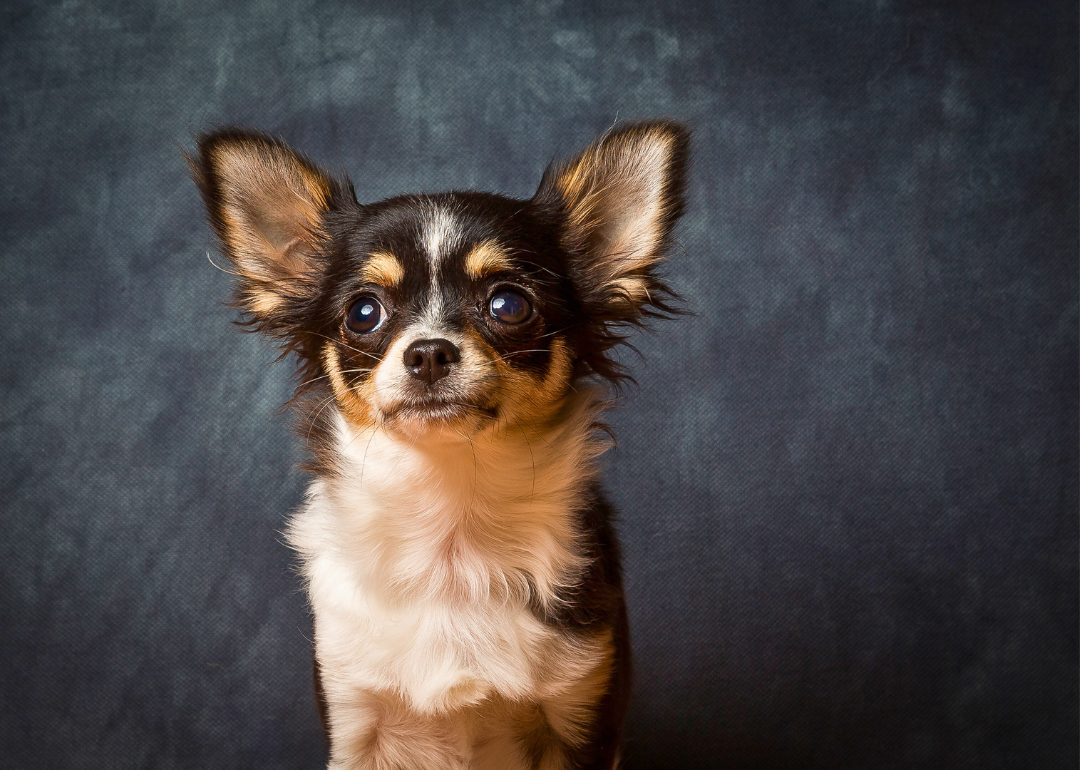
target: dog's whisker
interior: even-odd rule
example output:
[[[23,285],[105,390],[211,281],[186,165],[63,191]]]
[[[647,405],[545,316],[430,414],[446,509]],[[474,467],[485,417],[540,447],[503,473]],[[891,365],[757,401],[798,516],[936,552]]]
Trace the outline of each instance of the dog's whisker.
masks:
[[[313,331],[309,331],[305,333],[315,337],[319,337],[341,345],[347,349],[361,355],[375,360],[381,362],[383,358],[369,351],[362,350],[342,341],[340,338],[332,337],[323,333]]]
[[[323,399],[314,416],[311,418],[305,438],[307,443],[310,445],[311,439],[311,430],[313,429],[316,422],[327,405],[335,400],[335,396],[333,394],[324,399]]]

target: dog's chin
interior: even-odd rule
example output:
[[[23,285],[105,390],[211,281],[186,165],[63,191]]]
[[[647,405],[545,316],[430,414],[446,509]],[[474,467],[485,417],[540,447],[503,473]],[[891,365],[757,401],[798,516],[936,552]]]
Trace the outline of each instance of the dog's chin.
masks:
[[[381,411],[382,425],[388,429],[413,437],[442,438],[448,441],[464,440],[498,418],[498,410],[493,406],[465,401],[455,401],[433,399],[415,402],[401,402]]]

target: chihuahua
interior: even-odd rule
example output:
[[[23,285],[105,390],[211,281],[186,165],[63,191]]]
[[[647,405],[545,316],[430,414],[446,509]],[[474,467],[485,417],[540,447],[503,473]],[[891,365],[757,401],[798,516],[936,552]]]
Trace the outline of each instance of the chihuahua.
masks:
[[[288,541],[297,552],[313,610],[316,688],[330,745],[329,768],[545,770],[616,767],[630,684],[629,635],[612,509],[601,492],[596,461],[606,446],[600,419],[610,388],[628,376],[612,350],[645,318],[677,312],[674,295],[657,273],[683,208],[689,132],[673,122],[649,120],[610,131],[568,162],[550,165],[531,200],[474,192],[400,196],[361,206],[349,181],[326,172],[278,140],[248,131],[225,130],[203,136],[189,162],[220,243],[238,278],[234,300],[249,326],[272,337],[299,359],[298,431],[309,445],[312,480],[305,502],[288,524]]]

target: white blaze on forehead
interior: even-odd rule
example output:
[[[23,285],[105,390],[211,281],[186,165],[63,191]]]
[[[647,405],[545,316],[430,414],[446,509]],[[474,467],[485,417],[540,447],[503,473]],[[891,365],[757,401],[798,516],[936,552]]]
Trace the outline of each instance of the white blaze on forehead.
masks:
[[[442,205],[431,205],[423,221],[422,242],[432,266],[433,275],[441,260],[458,245],[461,238],[460,228],[452,212]]]
[[[457,247],[462,239],[461,229],[452,212],[446,207],[436,204],[428,206],[422,225],[421,240],[429,260],[430,270],[430,288],[429,301],[423,312],[423,319],[430,326],[439,326],[442,319],[443,301],[438,276],[440,264],[447,254]]]

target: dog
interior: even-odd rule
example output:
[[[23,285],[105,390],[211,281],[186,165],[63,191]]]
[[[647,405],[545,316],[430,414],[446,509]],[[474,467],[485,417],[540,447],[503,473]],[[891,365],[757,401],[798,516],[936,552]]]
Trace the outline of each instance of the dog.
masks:
[[[596,460],[607,446],[601,416],[613,387],[629,377],[613,351],[636,324],[680,311],[677,298],[658,274],[683,207],[690,132],[677,123],[657,119],[612,129],[570,160],[549,166],[531,200],[477,192],[405,195],[361,206],[348,179],[328,173],[278,139],[234,128],[203,135],[188,162],[225,255],[238,278],[234,298],[248,326],[276,340],[299,360],[298,432],[308,444],[312,479],[305,502],[288,525],[287,539],[297,553],[313,611],[316,685],[330,748],[330,769],[607,769],[616,767],[630,690],[630,644],[613,513],[601,490]]]

